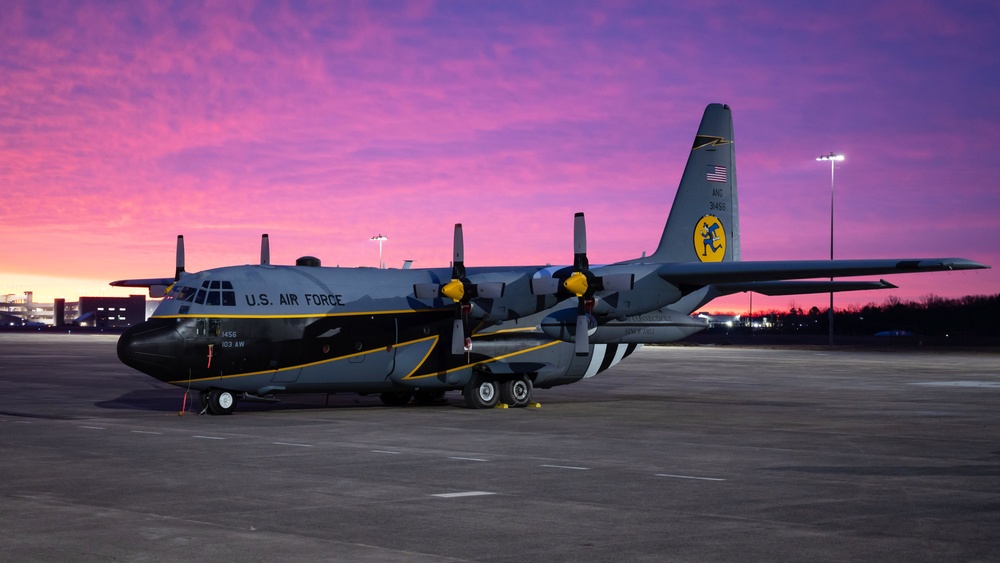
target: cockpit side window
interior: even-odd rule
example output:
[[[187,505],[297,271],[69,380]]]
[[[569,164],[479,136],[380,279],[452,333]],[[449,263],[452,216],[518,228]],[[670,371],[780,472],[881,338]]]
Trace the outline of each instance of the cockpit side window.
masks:
[[[236,296],[232,283],[228,281],[222,281],[221,283],[222,291],[222,306],[236,306]]]

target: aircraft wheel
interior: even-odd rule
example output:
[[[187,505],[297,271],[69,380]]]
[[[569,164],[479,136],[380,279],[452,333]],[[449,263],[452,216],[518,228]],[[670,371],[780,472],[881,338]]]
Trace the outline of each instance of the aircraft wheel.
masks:
[[[472,379],[463,389],[463,395],[469,408],[479,409],[492,408],[498,404],[500,396],[499,389],[499,383],[488,374],[475,374]]]
[[[200,408],[199,412],[206,412],[209,408],[209,390],[204,390],[199,392],[199,402]]]
[[[387,406],[392,406],[399,407],[408,404],[413,394],[409,392],[385,392],[380,394],[380,398],[383,404]]]
[[[521,377],[503,382],[500,388],[500,401],[512,407],[523,407],[527,406],[531,399],[533,388],[531,380],[526,375]]]
[[[237,401],[237,397],[233,392],[219,389],[213,389],[207,395],[209,412],[214,415],[229,415],[234,411]]]

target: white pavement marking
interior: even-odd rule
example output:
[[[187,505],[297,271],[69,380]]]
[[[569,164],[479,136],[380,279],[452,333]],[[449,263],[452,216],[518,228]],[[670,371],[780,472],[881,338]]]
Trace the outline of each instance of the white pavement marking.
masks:
[[[226,439],[222,437],[208,436],[198,435],[194,435],[193,438],[200,439],[220,440],[224,440]]]
[[[911,383],[914,385],[948,387],[990,388],[1000,388],[1000,382],[990,381],[944,381],[942,382],[921,382]]]
[[[371,450],[371,453],[379,453],[384,454],[397,455],[401,453],[402,452],[396,451],[376,450]]]
[[[432,496],[442,498],[457,498],[462,497],[483,496],[494,495],[498,493],[479,491],[469,491],[467,492],[447,493],[437,494],[430,495]]]
[[[448,459],[465,461],[486,462],[490,460],[478,458],[460,457],[448,457]]]
[[[105,427],[89,426],[81,425],[77,425],[78,428],[93,429],[102,430],[106,429]]]
[[[291,446],[300,447],[313,447],[313,445],[309,444],[296,443],[278,442],[272,442],[272,444],[277,445]]]
[[[683,479],[697,480],[712,481],[724,481],[727,479],[717,478],[704,477],[668,474],[656,474],[656,476]]]
[[[561,469],[578,470],[589,470],[589,467],[570,466],[556,465],[552,465],[544,464],[540,467],[555,468]]]
[[[134,430],[130,431],[133,433],[143,434],[158,435],[162,435],[162,432],[148,431]]]

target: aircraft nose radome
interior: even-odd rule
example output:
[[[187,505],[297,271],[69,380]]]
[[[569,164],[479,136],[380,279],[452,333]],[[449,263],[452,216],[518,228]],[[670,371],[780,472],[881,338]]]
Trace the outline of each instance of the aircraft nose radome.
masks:
[[[175,329],[175,321],[171,319],[153,319],[126,330],[118,340],[117,351],[120,360],[126,365],[164,381],[176,379],[176,373],[181,351],[182,337]]]

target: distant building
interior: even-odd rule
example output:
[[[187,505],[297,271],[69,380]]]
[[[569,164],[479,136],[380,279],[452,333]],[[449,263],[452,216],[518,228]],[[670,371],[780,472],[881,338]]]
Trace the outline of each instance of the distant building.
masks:
[[[146,318],[146,310],[145,295],[140,294],[127,297],[80,297],[77,309],[78,317],[72,322],[81,326],[101,328],[126,328],[143,322]]]
[[[21,319],[22,325],[53,324],[53,304],[34,303],[33,292],[27,291],[23,295],[9,294],[0,296],[0,313],[15,316]],[[13,324],[5,319],[5,325]]]
[[[44,304],[34,302],[32,292],[26,292],[22,295],[0,295],[0,326],[19,326],[38,325],[61,326],[67,324],[105,329],[126,328],[142,322],[150,316],[145,295],[132,295],[128,297],[80,297],[78,302],[68,302],[64,299],[56,299],[54,303]]]

